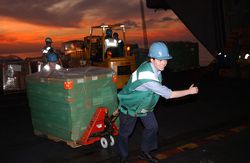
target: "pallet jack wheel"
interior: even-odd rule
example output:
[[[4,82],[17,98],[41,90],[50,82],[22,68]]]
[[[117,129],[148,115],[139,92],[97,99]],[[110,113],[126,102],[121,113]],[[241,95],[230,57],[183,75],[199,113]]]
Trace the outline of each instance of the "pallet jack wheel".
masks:
[[[109,136],[110,140],[110,146],[114,146],[115,144],[115,140],[113,136],[111,135]]]
[[[100,143],[102,147],[106,149],[107,148],[110,146],[114,146],[115,144],[115,140],[113,136],[111,135],[103,137],[100,139]]]
[[[108,141],[106,137],[102,137],[100,140],[100,143],[102,147],[106,149],[107,147],[108,149],[109,143],[108,145]]]

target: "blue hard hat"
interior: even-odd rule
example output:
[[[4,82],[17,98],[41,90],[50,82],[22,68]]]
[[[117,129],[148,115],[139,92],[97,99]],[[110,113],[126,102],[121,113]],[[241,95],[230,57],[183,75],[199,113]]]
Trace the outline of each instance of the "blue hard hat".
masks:
[[[48,62],[57,62],[58,58],[57,59],[57,54],[53,52],[51,52],[47,54],[47,58]]]
[[[151,58],[153,58],[161,60],[165,60],[172,59],[172,57],[169,53],[169,52],[168,48],[166,44],[162,42],[156,42],[154,43],[150,46],[148,57],[149,56]]]

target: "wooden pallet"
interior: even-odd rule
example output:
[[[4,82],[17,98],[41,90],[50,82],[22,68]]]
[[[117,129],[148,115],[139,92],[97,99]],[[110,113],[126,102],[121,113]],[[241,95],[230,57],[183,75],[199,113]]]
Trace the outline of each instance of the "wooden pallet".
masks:
[[[43,133],[43,132],[36,130],[34,130],[34,135],[42,137],[44,137],[55,142],[64,142],[69,146],[72,148],[77,148],[83,145],[80,144],[78,144],[74,141],[72,141],[64,140],[55,136]]]

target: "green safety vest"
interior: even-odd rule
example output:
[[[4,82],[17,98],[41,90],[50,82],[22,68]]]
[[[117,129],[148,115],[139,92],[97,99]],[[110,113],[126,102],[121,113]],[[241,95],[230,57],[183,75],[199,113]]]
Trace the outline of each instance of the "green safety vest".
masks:
[[[146,116],[147,112],[151,112],[153,111],[155,106],[159,99],[159,95],[149,90],[150,91],[141,91],[135,90],[136,88],[144,83],[151,81],[160,82],[161,84],[162,80],[161,73],[158,78],[155,75],[151,66],[150,62],[144,62],[144,63],[140,65],[138,69],[134,72],[132,74],[127,84],[118,94],[119,105],[118,107],[121,113],[127,114],[134,117],[139,117]]]

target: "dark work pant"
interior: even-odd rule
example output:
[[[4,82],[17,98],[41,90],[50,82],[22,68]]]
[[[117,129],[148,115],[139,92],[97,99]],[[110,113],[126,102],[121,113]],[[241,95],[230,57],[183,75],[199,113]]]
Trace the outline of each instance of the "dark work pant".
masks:
[[[156,120],[155,116],[153,112],[149,112],[146,117],[140,117],[141,120],[144,126],[144,129],[142,137],[141,146],[141,150],[145,152],[149,152],[157,148],[157,140],[158,124]],[[117,142],[118,154],[122,157],[128,157],[128,141],[129,137],[132,133],[136,123],[137,118],[136,117],[132,117],[128,115],[124,115],[122,112],[119,117],[120,118],[120,122],[119,133]]]

